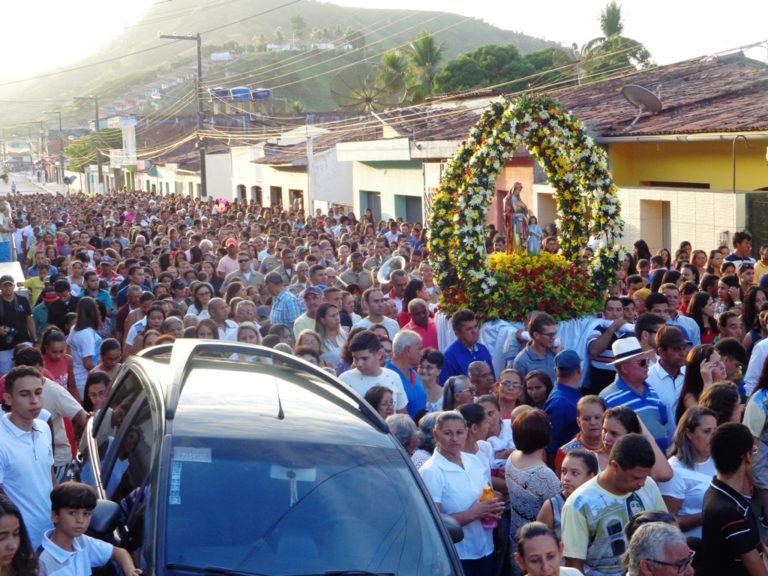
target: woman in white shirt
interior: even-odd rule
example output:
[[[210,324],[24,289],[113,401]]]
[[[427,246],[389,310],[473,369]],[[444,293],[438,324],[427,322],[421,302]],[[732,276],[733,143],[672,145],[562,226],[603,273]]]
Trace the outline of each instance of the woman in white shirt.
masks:
[[[464,528],[464,539],[455,545],[466,576],[484,576],[491,573],[493,566],[493,530],[484,528],[481,521],[485,519],[499,519],[503,511],[503,504],[497,497],[481,503],[480,498],[486,486],[490,486],[490,475],[487,466],[477,457],[464,451],[468,430],[463,416],[457,411],[447,411],[438,414],[433,434],[436,444],[435,452],[419,470],[428,491],[440,511],[451,516]]]
[[[76,386],[82,399],[88,374],[99,363],[99,350],[102,340],[97,331],[100,323],[100,317],[98,307],[95,300],[89,297],[84,297],[78,302],[76,311],[77,317],[75,325],[66,340],[70,348],[73,364]]]
[[[334,304],[324,303],[317,309],[315,329],[322,339],[321,359],[326,362],[329,366],[336,366],[339,362],[341,358],[341,350],[346,340],[347,334],[345,330],[341,327],[341,320],[338,308]]]
[[[523,525],[514,537],[517,544],[517,550],[515,554],[515,561],[528,576],[582,576],[581,572],[575,568],[559,566],[562,558],[563,546],[553,530],[541,522],[533,522]]]
[[[686,410],[678,423],[669,452],[671,456],[668,461],[674,471],[671,481],[659,483],[659,488],[669,512],[675,516],[680,528],[687,537],[701,538],[701,529],[703,521],[703,497],[717,471],[710,456],[709,442],[711,436],[717,427],[716,415],[713,411],[699,406],[695,406]]]

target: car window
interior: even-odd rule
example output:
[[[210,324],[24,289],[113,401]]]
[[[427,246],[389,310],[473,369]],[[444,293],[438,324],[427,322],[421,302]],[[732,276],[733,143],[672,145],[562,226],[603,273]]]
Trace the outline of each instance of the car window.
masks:
[[[172,568],[214,566],[257,574],[307,574],[338,570],[434,575],[452,573],[449,557],[435,521],[406,461],[397,449],[360,445],[285,441],[278,438],[272,440],[174,437],[166,494],[167,523],[165,529],[166,565]]]

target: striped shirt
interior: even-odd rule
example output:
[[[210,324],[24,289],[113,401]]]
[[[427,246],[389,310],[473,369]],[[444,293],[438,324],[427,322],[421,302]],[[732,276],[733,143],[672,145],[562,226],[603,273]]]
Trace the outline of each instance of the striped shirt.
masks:
[[[608,408],[619,406],[624,406],[631,409],[643,422],[655,440],[662,452],[666,453],[669,443],[667,437],[667,426],[671,417],[665,404],[647,383],[643,383],[643,395],[639,394],[627,385],[621,378],[617,378],[615,382],[603,390],[600,394]]]

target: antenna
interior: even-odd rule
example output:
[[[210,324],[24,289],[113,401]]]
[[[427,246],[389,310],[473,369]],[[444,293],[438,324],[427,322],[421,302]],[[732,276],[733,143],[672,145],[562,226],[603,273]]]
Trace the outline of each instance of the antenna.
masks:
[[[653,114],[659,113],[662,109],[662,104],[660,98],[655,94],[649,90],[639,85],[627,85],[622,88],[621,92],[625,99],[638,108],[638,114],[631,123],[623,131],[625,132],[631,130],[639,120],[643,113],[647,111]]]

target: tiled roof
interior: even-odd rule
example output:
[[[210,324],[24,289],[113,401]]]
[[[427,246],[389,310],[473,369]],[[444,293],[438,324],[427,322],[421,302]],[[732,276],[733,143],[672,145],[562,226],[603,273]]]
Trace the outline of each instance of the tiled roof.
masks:
[[[768,129],[768,65],[739,54],[704,58],[638,71],[620,78],[566,89],[554,95],[561,105],[570,110],[597,135],[602,137],[686,134],[717,132],[735,133],[764,130]],[[658,114],[652,115],[646,112],[631,130],[625,131],[637,114],[637,109],[622,96],[621,89],[628,84],[640,85],[655,93],[659,93],[663,108]]]
[[[340,142],[369,141],[383,140],[383,132],[385,126],[395,131],[398,138],[408,138],[413,141],[450,140],[460,140],[466,137],[470,129],[477,121],[478,114],[459,108],[410,107],[377,113],[375,117],[361,117],[357,122],[336,128],[325,134],[315,137],[313,143],[314,154],[330,149]],[[265,157],[252,161],[257,164],[302,166],[306,165],[306,143],[289,146],[278,146],[266,145],[265,150]]]

